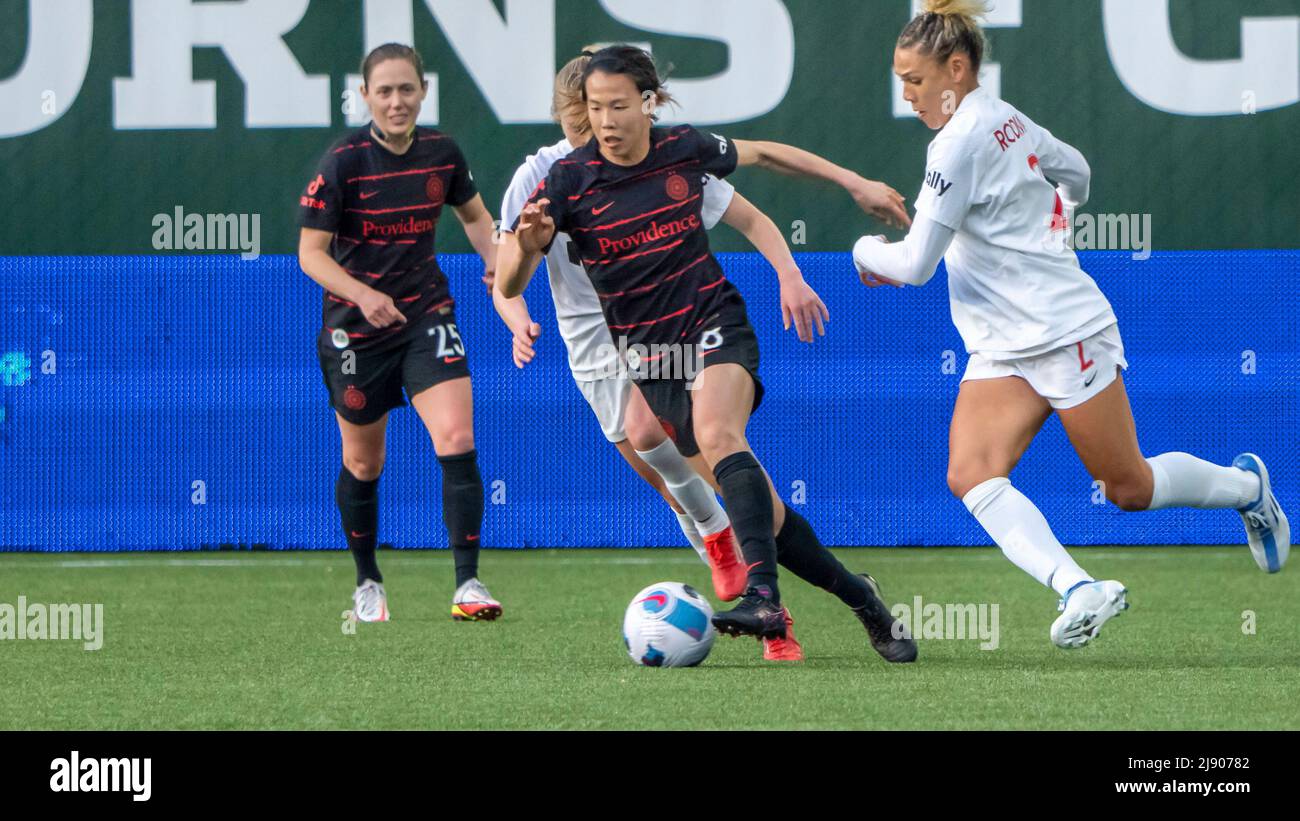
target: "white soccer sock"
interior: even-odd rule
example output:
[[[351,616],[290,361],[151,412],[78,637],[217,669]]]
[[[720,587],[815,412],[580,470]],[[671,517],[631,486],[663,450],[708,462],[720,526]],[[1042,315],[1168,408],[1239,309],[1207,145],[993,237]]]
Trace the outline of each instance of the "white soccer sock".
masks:
[[[1188,507],[1205,509],[1242,508],[1254,502],[1260,494],[1260,480],[1256,474],[1233,467],[1218,466],[1186,453],[1170,452],[1146,459],[1153,472],[1153,493],[1150,510],[1175,507]]]
[[[703,561],[708,564],[707,552],[700,534],[693,518],[687,513],[674,511],[682,531],[688,541]]]
[[[1011,562],[1041,583],[1052,588],[1063,597],[1069,589],[1079,582],[1093,580],[1069,555],[1054,535],[1039,509],[1004,477],[998,477],[981,483],[967,493],[962,501]]]
[[[651,451],[637,451],[638,455],[664,478],[668,491],[694,521],[701,536],[708,536],[724,530],[730,523],[713,490],[695,471],[670,440],[666,440]]]

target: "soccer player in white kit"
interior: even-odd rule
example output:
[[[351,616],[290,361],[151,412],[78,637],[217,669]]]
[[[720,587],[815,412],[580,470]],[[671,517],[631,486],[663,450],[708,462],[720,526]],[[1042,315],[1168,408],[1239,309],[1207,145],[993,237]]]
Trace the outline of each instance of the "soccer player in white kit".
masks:
[[[1090,168],[1082,155],[977,83],[986,41],[976,19],[988,10],[979,0],[931,0],[899,37],[893,61],[907,100],[924,123],[939,133],[929,147],[925,181],[911,231],[902,243],[889,244],[877,237],[864,237],[854,246],[854,263],[865,285],[922,285],[932,277],[941,258],[946,262],[953,319],[970,354],[951,422],[948,484],[1013,563],[1060,594],[1062,615],[1051,625],[1050,638],[1063,649],[1087,645],[1106,621],[1127,607],[1125,586],[1116,580],[1096,581],[1067,554],[1034,504],[1010,483],[1008,476],[1046,419],[1055,411],[1082,461],[1113,503],[1127,511],[1182,507],[1237,510],[1242,515],[1254,561],[1269,574],[1280,570],[1290,553],[1290,532],[1261,458],[1246,452],[1225,468],[1176,451],[1144,459],[1120,371],[1128,366],[1112,307],[1064,241],[1069,209],[1088,201]]]
[[[568,351],[569,365],[574,379],[598,419],[605,435],[638,474],[660,493],[675,512],[684,535],[712,570],[715,591],[722,600],[736,599],[744,592],[746,579],[728,517],[716,499],[715,488],[700,476],[713,476],[701,456],[692,457],[696,466],[681,455],[624,370],[590,278],[580,265],[569,258],[570,241],[561,236],[546,256],[549,280],[560,332]],[[529,156],[516,172],[503,200],[501,215],[502,231],[515,224],[528,200],[555,164],[592,138],[580,81],[591,56],[586,52],[563,67],[555,79],[553,113],[566,138]],[[722,220],[745,235],[777,268],[790,259],[789,247],[771,221],[725,181],[709,176],[703,188],[702,222],[708,230]],[[508,299],[494,289],[497,310],[513,334],[513,355],[517,366],[523,367],[535,357],[533,344],[540,332],[522,297]],[[901,195],[887,186],[849,174],[847,189],[865,210],[895,224],[909,223]],[[800,290],[800,300],[786,316],[786,328],[793,321],[802,339],[811,343],[814,325],[823,332],[822,322],[830,317],[812,289]],[[763,639],[765,659],[771,660],[801,660],[802,651],[790,628],[785,638]],[[817,157],[823,171],[842,170]]]

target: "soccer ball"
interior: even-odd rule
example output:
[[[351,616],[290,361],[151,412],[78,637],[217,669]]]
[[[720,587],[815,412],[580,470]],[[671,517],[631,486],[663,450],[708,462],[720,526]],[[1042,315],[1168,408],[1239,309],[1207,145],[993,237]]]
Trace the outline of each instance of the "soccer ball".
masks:
[[[635,596],[626,611],[623,629],[624,641],[630,656],[637,664],[656,667],[689,667],[699,665],[710,652],[716,634],[711,621],[713,610],[707,599],[690,586],[675,582],[661,582],[645,588]]]

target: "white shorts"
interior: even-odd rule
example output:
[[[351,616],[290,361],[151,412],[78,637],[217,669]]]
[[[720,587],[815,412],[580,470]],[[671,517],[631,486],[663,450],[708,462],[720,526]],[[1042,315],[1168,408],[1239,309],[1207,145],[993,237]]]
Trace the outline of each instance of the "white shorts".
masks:
[[[1035,391],[1049,402],[1054,409],[1061,410],[1072,408],[1082,404],[1098,394],[1115,381],[1119,370],[1128,368],[1117,323],[1080,342],[1039,355],[1018,359],[999,361],[990,360],[977,353],[971,354],[962,381],[1018,376],[1025,379]]]
[[[616,377],[590,381],[577,381],[578,386],[595,414],[608,441],[617,444],[626,440],[625,419],[631,392],[632,382],[626,377]]]

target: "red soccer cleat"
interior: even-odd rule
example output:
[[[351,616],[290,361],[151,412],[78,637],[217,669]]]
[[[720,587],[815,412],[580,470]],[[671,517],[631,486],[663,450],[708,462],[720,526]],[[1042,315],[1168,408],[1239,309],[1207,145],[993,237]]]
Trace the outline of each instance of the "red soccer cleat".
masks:
[[[747,586],[747,571],[738,557],[738,548],[732,528],[729,526],[717,533],[703,537],[712,573],[712,581],[716,596],[723,601],[732,601],[742,596]]]
[[[763,639],[764,659],[768,661],[800,661],[804,659],[802,648],[795,636],[793,630],[793,620],[787,608],[783,608],[786,620],[786,635],[784,639],[779,638]]]

